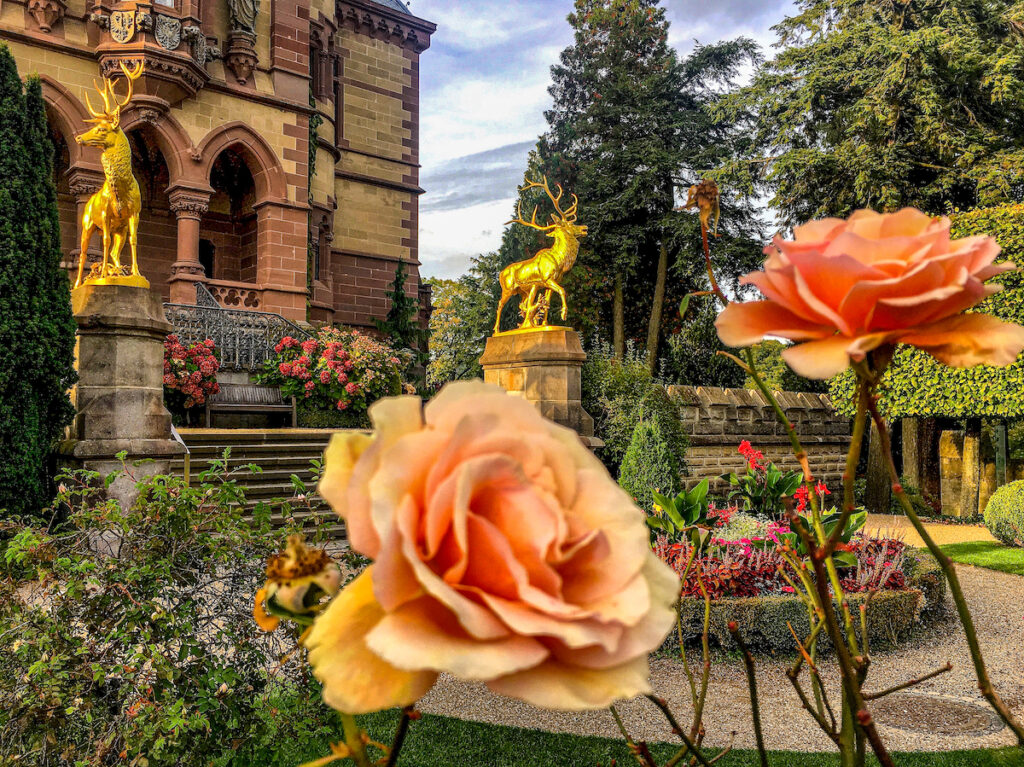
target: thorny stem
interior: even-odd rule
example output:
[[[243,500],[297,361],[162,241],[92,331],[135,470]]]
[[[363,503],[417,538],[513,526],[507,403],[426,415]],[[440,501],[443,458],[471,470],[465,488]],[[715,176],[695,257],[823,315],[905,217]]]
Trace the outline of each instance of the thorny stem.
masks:
[[[795,456],[800,464],[804,477],[805,484],[813,482],[813,478],[807,457],[793,425],[757,371],[751,348],[747,348],[744,353],[747,359],[748,371],[758,388],[772,406],[778,419],[786,430]]]
[[[935,542],[921,522],[900,483],[891,452],[891,441],[886,423],[879,413],[875,402],[870,400],[869,409],[878,431],[881,451],[886,462],[893,484],[893,491],[912,525],[940,566],[947,580],[966,637],[981,693],[1004,722],[1014,733],[1020,745],[1024,745],[1024,728],[1014,717],[993,686],[986,667],[972,616],[969,609],[953,562]]]
[[[707,225],[702,221],[701,226],[703,249],[706,261],[706,267],[713,293],[722,301],[723,305],[729,305],[729,300],[720,288],[715,276],[710,254],[709,242]]]
[[[638,750],[636,742],[632,740],[623,722],[614,705],[610,705],[609,709],[614,719],[619,730],[623,737],[630,752],[638,764],[642,767],[650,767],[649,762],[642,758]]]
[[[869,711],[866,707],[860,687],[856,662],[849,652],[832,606],[832,596],[829,592],[827,575],[819,549],[810,533],[803,524],[800,518],[794,514],[791,518],[791,525],[804,542],[810,554],[809,558],[815,571],[815,586],[823,612],[825,627],[833,644],[839,664],[843,681],[844,693],[847,703],[844,719],[848,715],[854,718],[857,726],[864,732],[870,742],[878,760],[883,767],[894,767],[893,761],[879,735]],[[844,722],[843,732],[848,732],[848,725]],[[843,753],[845,759],[849,754]]]
[[[912,679],[902,684],[896,685],[876,693],[864,694],[865,700],[873,700],[878,699],[890,694],[915,686],[935,677],[953,670],[953,665],[947,662],[947,664],[923,676]]]
[[[699,763],[705,767],[710,767],[708,760],[707,760],[677,722],[666,701],[651,694],[645,695],[664,715],[670,726],[672,733],[678,735],[685,745],[689,753],[693,755]]]
[[[366,752],[365,745],[363,739],[363,733],[353,715],[343,713],[339,715],[343,725],[345,740],[345,744],[349,750],[349,756],[358,767],[373,767]]]
[[[763,736],[755,667],[754,660],[740,632],[739,627],[735,622],[730,622],[727,628],[742,652],[750,692],[752,716],[755,736],[761,767],[769,767],[768,759]]]
[[[703,730],[703,715],[709,684],[711,665],[711,659],[709,641],[711,602],[709,594],[705,586],[702,576],[702,570],[698,564],[698,584],[704,600],[704,619],[702,633],[702,646],[703,668],[700,691],[697,705],[694,712],[694,717],[689,737],[696,740]]]
[[[391,746],[388,755],[387,761],[384,767],[395,767],[397,762],[412,720],[419,717],[412,706],[408,706],[402,709],[402,715]]]

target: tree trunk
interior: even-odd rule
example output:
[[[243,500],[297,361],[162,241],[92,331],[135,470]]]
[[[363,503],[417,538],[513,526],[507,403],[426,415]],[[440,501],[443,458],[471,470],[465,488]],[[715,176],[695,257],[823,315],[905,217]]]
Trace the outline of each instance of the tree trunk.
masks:
[[[668,254],[667,248],[663,242],[660,247],[652,309],[649,320],[647,343],[647,358],[648,369],[652,375],[656,373],[662,314],[663,313],[667,278]]]
[[[613,351],[616,359],[620,360],[624,359],[625,351],[623,278],[621,273],[616,273],[614,283],[613,314]]]
[[[979,499],[981,467],[980,452],[981,418],[967,418],[965,428],[962,459],[962,473],[960,516],[973,516],[979,513]]]
[[[904,418],[900,421],[903,440],[903,475],[909,485],[920,488],[921,484],[921,473],[920,440],[920,421],[915,418]]]
[[[939,442],[941,435],[941,430],[940,426],[935,418],[922,419],[919,429],[918,451],[920,471],[919,476],[919,488],[932,498],[939,499],[941,494],[941,486],[939,452]]]
[[[876,425],[872,422],[871,427],[866,478],[867,483],[865,498],[865,504],[869,513],[880,514],[888,514],[890,510],[891,481],[886,460],[880,445],[880,438]]]

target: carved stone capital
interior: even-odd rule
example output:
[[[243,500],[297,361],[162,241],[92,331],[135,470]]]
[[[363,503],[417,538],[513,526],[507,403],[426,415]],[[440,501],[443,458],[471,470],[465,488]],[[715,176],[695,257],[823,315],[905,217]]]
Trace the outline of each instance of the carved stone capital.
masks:
[[[98,191],[103,186],[104,178],[101,172],[76,168],[72,168],[67,171],[66,176],[68,181],[70,192],[77,197],[90,197]]]
[[[170,270],[171,277],[183,275],[188,275],[202,277],[206,277],[204,267],[198,262],[179,262],[172,263]]]
[[[65,16],[66,4],[63,0],[28,0],[27,8],[41,31],[47,33]]]
[[[200,219],[208,212],[210,195],[199,190],[183,189],[174,189],[169,192],[169,206],[178,218],[193,218]]]

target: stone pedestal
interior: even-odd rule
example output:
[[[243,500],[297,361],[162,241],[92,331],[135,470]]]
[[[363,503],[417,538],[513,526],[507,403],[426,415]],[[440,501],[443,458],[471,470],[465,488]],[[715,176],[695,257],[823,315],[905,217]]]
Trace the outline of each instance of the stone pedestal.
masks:
[[[534,402],[545,417],[577,432],[584,443],[593,448],[602,446],[604,442],[594,437],[594,423],[592,418],[583,408],[581,401],[581,368],[586,357],[576,332],[569,328],[552,327],[538,330],[509,332],[489,337],[481,361],[486,382],[498,384],[510,393]]]
[[[129,463],[143,459],[152,459],[131,469],[137,478],[168,472],[171,458],[184,452],[181,445],[171,437],[171,416],[163,405],[163,343],[171,328],[165,317],[160,294],[145,288],[122,285],[100,285],[86,284],[72,291],[72,306],[78,329],[76,355],[79,379],[73,394],[77,412],[68,440],[60,448],[64,464],[97,471],[104,475],[121,470],[121,463],[114,456],[125,451]],[[133,481],[120,477],[108,490],[109,495],[129,505],[137,495]]]

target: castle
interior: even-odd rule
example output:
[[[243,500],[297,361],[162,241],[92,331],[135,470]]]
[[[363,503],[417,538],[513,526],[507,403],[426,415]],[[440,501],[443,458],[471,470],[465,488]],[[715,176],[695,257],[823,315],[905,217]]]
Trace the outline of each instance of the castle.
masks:
[[[63,253],[69,272],[77,269],[80,212],[104,180],[99,151],[74,141],[89,125],[86,98],[99,74],[114,77],[122,63],[146,65],[120,123],[130,141],[143,202],[139,234],[140,270],[171,305],[196,304],[198,282],[225,308],[278,314],[294,322],[327,322],[370,328],[387,312],[387,293],[400,260],[407,263],[406,292],[419,298],[423,323],[429,311],[429,286],[421,286],[418,272],[419,60],[436,26],[414,16],[397,0],[0,0],[0,39],[11,48],[22,75],[40,75],[55,152]],[[90,246],[89,259],[100,257],[99,237]]]

